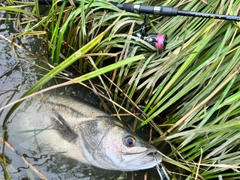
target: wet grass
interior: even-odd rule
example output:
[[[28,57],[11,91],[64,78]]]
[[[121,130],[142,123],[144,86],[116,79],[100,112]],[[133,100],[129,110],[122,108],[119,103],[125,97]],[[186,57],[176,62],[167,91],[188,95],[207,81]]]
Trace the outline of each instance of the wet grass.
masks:
[[[239,179],[240,161],[240,122],[240,82],[239,72],[240,64],[240,22],[236,22],[211,19],[184,17],[150,17],[147,33],[164,33],[169,35],[167,49],[163,52],[158,52],[149,44],[134,36],[136,29],[143,21],[144,17],[140,15],[121,11],[106,1],[90,1],[84,0],[79,7],[69,6],[51,6],[46,16],[41,15],[39,8],[33,8],[32,12],[25,8],[27,4],[21,4],[17,1],[8,1],[8,3],[17,3],[17,6],[10,5],[2,8],[9,12],[25,14],[29,21],[26,31],[18,35],[41,35],[48,43],[49,62],[56,67],[47,74],[24,95],[30,94],[34,92],[68,66],[74,65],[79,73],[81,81],[105,98],[111,100],[116,111],[111,113],[119,114],[119,107],[114,104],[119,104],[124,109],[128,109],[140,119],[135,122],[137,128],[150,123],[159,135],[152,139],[155,145],[164,150],[162,144],[166,143],[172,148],[166,155],[164,161],[174,165],[173,169],[169,169],[170,175],[176,179]],[[214,1],[179,1],[135,1],[138,3],[171,6],[186,10],[239,15],[239,0],[235,1],[218,0]],[[66,83],[79,83],[75,78]],[[87,80],[91,79],[91,84]],[[34,25],[30,22],[34,21]]]

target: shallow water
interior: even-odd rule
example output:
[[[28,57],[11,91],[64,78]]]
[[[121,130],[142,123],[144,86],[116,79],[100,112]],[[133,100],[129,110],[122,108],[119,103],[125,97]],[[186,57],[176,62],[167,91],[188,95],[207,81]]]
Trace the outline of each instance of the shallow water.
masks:
[[[23,147],[19,145],[19,139],[17,138],[17,134],[9,134],[11,141],[11,145],[6,145],[4,149],[2,145],[2,141],[0,142],[1,154],[3,150],[9,160],[8,170],[12,179],[20,180],[21,179],[41,179],[39,175],[35,172],[33,168],[29,168],[29,163],[33,166],[48,179],[54,179],[52,180],[63,179],[99,180],[132,179],[140,180],[145,178],[144,177],[147,173],[148,179],[159,179],[156,169],[152,169],[147,171],[131,172],[126,173],[124,172],[117,172],[104,170],[86,165],[67,158],[59,154],[40,154],[36,152],[27,150]],[[0,12],[0,108],[16,100],[30,87],[35,83],[38,78],[35,63],[45,57],[41,57],[36,58],[25,51],[26,49],[34,54],[41,54],[41,50],[38,45],[41,44],[41,38],[36,36],[17,39],[14,42],[21,45],[24,49],[19,48],[7,41],[12,39],[13,34],[20,32],[18,28],[17,18],[17,14],[7,14],[4,12]],[[6,108],[0,111],[0,123],[2,124],[6,115],[10,108]],[[4,179],[3,165],[0,162],[0,178]],[[4,132],[2,128],[0,132],[1,138]]]

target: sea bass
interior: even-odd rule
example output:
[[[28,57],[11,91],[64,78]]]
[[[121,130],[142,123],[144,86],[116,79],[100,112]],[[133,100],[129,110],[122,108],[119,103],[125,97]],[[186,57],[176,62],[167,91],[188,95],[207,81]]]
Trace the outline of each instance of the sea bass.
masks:
[[[59,152],[70,158],[74,159],[83,163],[110,170],[131,171],[146,169],[151,168],[160,163],[162,159],[161,155],[157,153],[157,149],[141,139],[125,127],[114,118],[97,108],[91,106],[84,102],[79,101],[71,97],[65,96],[46,94],[42,94],[24,102],[12,118],[8,126],[9,133],[14,132],[18,132],[18,141],[22,143],[25,148],[30,149],[35,148],[48,150],[50,152]]]

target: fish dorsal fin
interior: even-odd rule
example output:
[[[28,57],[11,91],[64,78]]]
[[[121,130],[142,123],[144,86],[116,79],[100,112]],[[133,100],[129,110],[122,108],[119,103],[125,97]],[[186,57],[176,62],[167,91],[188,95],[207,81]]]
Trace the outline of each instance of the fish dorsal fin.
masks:
[[[103,138],[108,131],[114,124],[113,121],[115,120],[110,119],[109,116],[101,116],[97,117],[93,120],[91,120],[81,123],[79,127],[80,128],[79,130],[81,134],[82,141],[87,147],[92,149],[93,151],[98,148],[99,148],[99,144],[100,144]]]
[[[53,129],[55,129],[62,138],[70,142],[74,142],[78,137],[78,136],[67,122],[55,109],[52,109],[52,114],[51,119],[53,123]]]

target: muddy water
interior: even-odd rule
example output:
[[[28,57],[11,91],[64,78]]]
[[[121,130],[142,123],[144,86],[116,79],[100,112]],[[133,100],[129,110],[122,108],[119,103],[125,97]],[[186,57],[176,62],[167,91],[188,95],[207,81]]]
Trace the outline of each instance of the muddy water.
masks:
[[[37,81],[39,72],[37,67],[35,66],[39,61],[46,60],[45,57],[41,56],[44,49],[38,48],[42,41],[41,37],[30,36],[13,40],[15,44],[11,43],[11,39],[13,35],[20,32],[18,23],[16,14],[8,14],[0,11],[0,108],[16,100],[30,87]],[[59,179],[66,179],[97,180],[133,179],[140,180],[145,178],[143,177],[147,174],[148,179],[160,179],[155,169],[146,171],[132,172],[127,173],[123,172],[116,172],[104,170],[89,166],[66,158],[59,154],[43,154],[30,151],[19,146],[17,136],[16,134],[9,134],[10,138],[15,138],[11,145],[6,145],[4,149],[3,146],[2,141],[0,141],[0,153],[4,152],[8,162],[7,169],[12,179],[16,180],[35,179],[41,179],[41,177],[33,168],[29,168],[29,164],[33,165],[36,169],[48,179],[58,180]],[[10,108],[6,108],[0,111],[0,124],[2,124],[6,115]],[[0,158],[0,179],[4,179],[4,167],[2,163],[2,155]],[[0,130],[0,136],[3,137],[3,129]],[[16,46],[20,44],[20,48]]]

